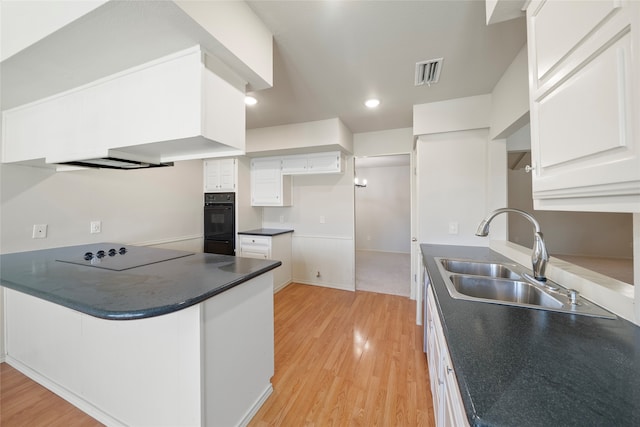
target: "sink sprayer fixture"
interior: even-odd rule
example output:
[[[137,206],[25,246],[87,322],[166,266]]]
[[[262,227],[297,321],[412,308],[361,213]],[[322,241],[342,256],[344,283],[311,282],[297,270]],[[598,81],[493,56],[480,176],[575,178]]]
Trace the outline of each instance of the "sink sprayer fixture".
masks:
[[[493,218],[499,214],[507,212],[514,212],[520,214],[531,222],[535,228],[533,249],[532,254],[532,267],[534,278],[539,281],[546,281],[545,273],[546,265],[549,259],[549,256],[544,242],[539,223],[537,221],[533,216],[526,212],[518,209],[510,208],[501,208],[494,211],[482,221],[480,223],[476,232],[476,236],[484,237],[489,234],[489,225]]]

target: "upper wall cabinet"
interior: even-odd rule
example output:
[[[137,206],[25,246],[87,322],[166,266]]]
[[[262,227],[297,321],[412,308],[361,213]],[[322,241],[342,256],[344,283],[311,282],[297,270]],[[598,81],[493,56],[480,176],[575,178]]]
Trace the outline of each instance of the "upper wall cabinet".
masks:
[[[614,212],[640,212],[640,122],[637,118],[640,112],[640,2],[620,0],[571,2],[571,1],[531,1],[527,10],[528,46],[530,98],[534,208],[544,210],[605,211]]]
[[[342,152],[333,152],[254,158],[251,162],[251,206],[292,206],[292,184],[291,175],[331,174],[342,173],[344,169],[344,159]]]
[[[204,192],[233,192],[236,188],[235,180],[236,172],[236,159],[214,159],[212,160],[205,160],[203,165],[204,171]]]
[[[282,160],[278,157],[271,157],[267,158],[256,158],[251,161],[251,206],[291,206],[292,202],[292,184],[291,177],[282,175]]]
[[[319,153],[303,155],[282,156],[282,173],[290,175],[301,174],[315,174],[338,173],[342,173],[344,169],[344,160],[340,152],[330,152],[326,153]]]

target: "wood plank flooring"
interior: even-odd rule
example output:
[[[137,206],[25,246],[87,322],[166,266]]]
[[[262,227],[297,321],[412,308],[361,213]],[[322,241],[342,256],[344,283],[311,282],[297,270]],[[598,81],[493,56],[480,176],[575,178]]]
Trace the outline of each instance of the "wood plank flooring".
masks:
[[[103,426],[99,422],[47,389],[34,382],[6,363],[1,363],[0,368],[0,427],[42,427],[46,426],[57,427],[84,427]]]
[[[272,380],[274,391],[249,426],[435,426],[426,360],[422,350],[421,328],[415,325],[415,302],[403,297],[357,291],[351,292],[304,285],[292,284],[275,295],[275,374]],[[0,367],[0,425],[4,427],[23,426],[101,426],[97,421],[4,363]]]
[[[434,426],[432,399],[428,383],[428,370],[422,347],[421,328],[415,325],[415,302],[403,297],[365,292],[351,292],[311,286],[292,284],[275,295],[275,374],[272,381],[275,390],[251,422],[250,426]]]

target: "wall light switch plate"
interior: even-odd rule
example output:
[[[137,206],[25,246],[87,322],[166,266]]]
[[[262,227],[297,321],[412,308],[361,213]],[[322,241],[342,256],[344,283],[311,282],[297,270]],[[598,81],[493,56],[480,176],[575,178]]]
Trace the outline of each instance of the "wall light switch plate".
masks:
[[[33,227],[32,238],[36,239],[40,239],[48,237],[47,236],[47,224],[34,224]]]
[[[449,234],[456,235],[457,235],[459,231],[458,228],[458,222],[450,222],[448,228],[448,230]]]
[[[90,233],[93,234],[100,233],[101,231],[101,221],[91,221],[90,224]]]

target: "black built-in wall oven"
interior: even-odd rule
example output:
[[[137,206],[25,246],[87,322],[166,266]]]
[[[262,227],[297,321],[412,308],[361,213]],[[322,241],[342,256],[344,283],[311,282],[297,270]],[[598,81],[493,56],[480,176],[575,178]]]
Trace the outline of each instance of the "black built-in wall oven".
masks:
[[[235,193],[204,193],[204,252],[218,254],[235,255]]]

